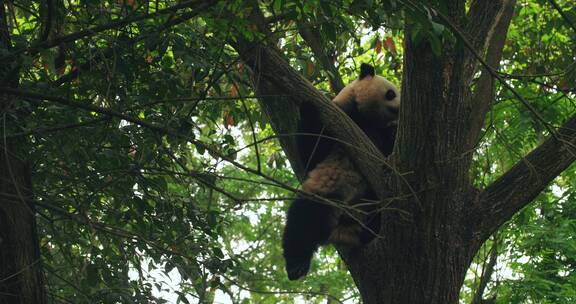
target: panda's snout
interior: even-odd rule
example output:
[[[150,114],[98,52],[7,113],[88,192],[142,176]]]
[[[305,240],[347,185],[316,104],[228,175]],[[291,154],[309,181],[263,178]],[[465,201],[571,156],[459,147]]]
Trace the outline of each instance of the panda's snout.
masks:
[[[388,109],[389,112],[395,115],[398,115],[399,111],[399,107],[397,106],[389,106]]]

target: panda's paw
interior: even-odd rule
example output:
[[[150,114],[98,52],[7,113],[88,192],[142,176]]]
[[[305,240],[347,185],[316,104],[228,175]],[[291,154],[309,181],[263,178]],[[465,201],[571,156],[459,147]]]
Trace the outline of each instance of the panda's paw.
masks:
[[[289,280],[296,280],[304,276],[308,273],[310,265],[310,259],[304,260],[286,260],[286,270]]]

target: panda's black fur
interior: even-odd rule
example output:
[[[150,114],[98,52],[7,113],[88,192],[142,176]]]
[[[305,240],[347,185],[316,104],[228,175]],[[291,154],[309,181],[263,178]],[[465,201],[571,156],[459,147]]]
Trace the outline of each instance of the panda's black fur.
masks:
[[[374,238],[374,232],[379,232],[380,216],[368,208],[368,216],[362,216],[362,224],[340,208],[299,196],[289,207],[283,239],[283,246],[287,272],[289,280],[295,280],[307,274],[312,257],[320,245],[332,243],[350,247],[356,247],[369,242]],[[303,103],[300,107],[300,118],[299,133],[316,134],[321,136],[300,135],[296,140],[302,163],[306,165],[307,177],[302,186],[302,190],[347,205],[354,205],[366,201],[376,201],[377,197],[339,144],[329,139],[318,119],[318,112],[311,104]],[[394,85],[382,77],[375,75],[374,67],[362,63],[359,78],[345,87],[333,100],[366,134],[386,157],[392,153],[395,138],[400,98],[398,90]]]

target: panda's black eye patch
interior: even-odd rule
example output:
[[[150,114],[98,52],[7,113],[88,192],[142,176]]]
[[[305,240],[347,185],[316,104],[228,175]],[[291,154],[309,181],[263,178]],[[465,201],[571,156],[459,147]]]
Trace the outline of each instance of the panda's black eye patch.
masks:
[[[396,96],[396,92],[395,94],[394,90],[390,89],[386,92],[385,96],[386,100],[393,100]]]

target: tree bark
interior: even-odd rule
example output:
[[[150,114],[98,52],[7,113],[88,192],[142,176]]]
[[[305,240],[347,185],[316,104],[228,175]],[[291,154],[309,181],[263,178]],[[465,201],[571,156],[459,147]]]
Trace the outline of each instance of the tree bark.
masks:
[[[549,183],[572,164],[576,159],[576,114],[559,129],[555,136],[551,136],[539,146],[518,162],[507,172],[495,181],[482,192],[479,203],[471,214],[475,214],[475,218],[482,218],[477,229],[482,241],[489,237],[496,229],[511,218],[517,212],[529,203],[542,191],[547,187]]]
[[[36,215],[32,201],[32,192],[31,175],[26,160],[28,151],[26,141],[23,137],[7,138],[5,134],[12,134],[17,132],[19,123],[27,114],[18,107],[20,101],[9,99],[7,95],[0,94],[0,144],[0,303],[29,304],[41,304],[46,303],[43,272],[36,226]],[[0,65],[0,86],[17,87],[19,78],[19,63]],[[0,8],[0,47],[6,50],[12,50],[10,32],[7,22],[5,6],[3,4]]]
[[[495,96],[495,80],[485,66],[481,70],[481,74],[476,85],[476,91],[472,98],[473,110],[472,120],[470,122],[470,133],[468,146],[471,150],[476,146],[485,120],[486,115],[494,100]],[[509,26],[512,18],[516,0],[511,0],[509,4],[505,6],[502,12],[502,16],[491,31],[491,33],[486,50],[485,60],[489,67],[495,71],[497,71],[500,65],[500,61]]]
[[[24,159],[25,143],[20,139],[13,138],[4,140],[0,145],[0,277],[0,303],[29,304],[39,304],[46,303],[42,265],[36,228],[35,208],[31,203],[32,195],[30,173]],[[2,126],[16,122],[1,120]],[[0,133],[5,134],[6,128],[0,126]],[[2,100],[3,104],[8,101]]]
[[[350,251],[340,248],[342,254],[362,295],[364,303],[457,303],[460,286],[469,263],[473,255],[464,244],[461,225],[449,225],[445,223],[460,223],[461,218],[457,208],[450,210],[447,205],[442,209],[431,209],[429,218],[425,221],[418,202],[397,202],[387,206],[389,210],[396,209],[401,212],[384,212],[382,238],[361,249]],[[370,147],[371,143],[355,126],[347,123],[348,118],[326,101],[324,96],[312,93],[311,85],[291,69],[272,47],[257,43],[240,40],[236,46],[239,53],[260,79],[269,80],[266,95],[284,95],[297,106],[301,100],[311,102],[321,108],[321,120],[333,134],[357,147]],[[377,159],[356,153],[354,160],[370,170],[361,170],[366,177],[376,177],[375,188],[381,191],[389,191],[397,176],[388,166],[383,166]],[[451,192],[444,190],[433,192],[431,198],[438,200],[453,197],[452,202],[462,202],[461,193],[457,191]],[[286,121],[295,119],[276,115],[276,122],[272,125],[289,125]],[[273,107],[264,99],[263,104]],[[298,159],[291,159],[291,163],[297,163]],[[436,216],[443,220],[431,220]],[[278,133],[287,131],[276,129]],[[394,198],[391,193],[387,198]],[[440,163],[434,169],[444,164]],[[425,60],[432,60],[431,56]],[[446,214],[439,214],[440,210]]]

